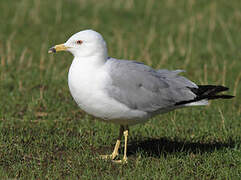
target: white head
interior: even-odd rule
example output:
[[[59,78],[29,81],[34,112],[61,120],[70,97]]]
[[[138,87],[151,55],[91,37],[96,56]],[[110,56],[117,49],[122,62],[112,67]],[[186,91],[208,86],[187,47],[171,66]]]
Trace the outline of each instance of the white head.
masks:
[[[73,35],[63,44],[57,45],[49,49],[49,53],[61,51],[68,51],[72,53],[75,57],[85,57],[96,56],[100,57],[107,58],[107,49],[106,44],[102,36],[98,32],[91,30],[83,30]]]

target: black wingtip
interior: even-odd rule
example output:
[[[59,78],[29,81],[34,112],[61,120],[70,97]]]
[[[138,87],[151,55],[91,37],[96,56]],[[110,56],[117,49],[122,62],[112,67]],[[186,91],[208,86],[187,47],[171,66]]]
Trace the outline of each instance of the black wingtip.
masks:
[[[174,105],[182,105],[198,101],[205,99],[209,100],[220,99],[230,99],[235,97],[236,96],[221,94],[217,94],[224,91],[226,91],[230,88],[219,85],[218,86],[212,85],[198,85],[198,88],[189,88],[195,95],[196,93],[196,95],[195,99],[184,101],[179,102]]]
[[[235,97],[236,96],[228,95],[221,95],[223,94],[220,95],[212,96],[208,98],[209,100],[214,99],[230,99]]]

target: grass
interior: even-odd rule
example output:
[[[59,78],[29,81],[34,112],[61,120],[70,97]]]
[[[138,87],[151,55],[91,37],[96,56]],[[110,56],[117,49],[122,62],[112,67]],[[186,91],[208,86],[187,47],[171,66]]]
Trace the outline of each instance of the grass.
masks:
[[[241,94],[241,55],[240,51],[241,5],[238,0],[229,2],[225,0],[181,1],[156,1],[152,0],[144,1],[131,0],[127,1],[96,0],[46,1],[35,0],[7,1],[1,0],[0,25],[0,179],[12,178],[23,179],[110,179],[241,179],[241,106],[240,102]],[[67,84],[67,75],[72,57],[69,53],[61,53],[53,56],[47,54],[48,47],[64,42],[74,33],[87,28],[91,28],[102,33],[108,44],[110,56],[126,59],[136,59],[156,68],[179,69],[186,69],[185,76],[199,84],[220,84],[230,87],[229,93],[237,96],[232,100],[221,100],[215,101],[207,107],[181,109],[167,114],[156,116],[145,124],[132,127],[128,147],[129,163],[125,165],[119,165],[97,159],[98,155],[111,152],[117,136],[119,127],[111,124],[105,124],[86,114],[79,109],[70,95]]]

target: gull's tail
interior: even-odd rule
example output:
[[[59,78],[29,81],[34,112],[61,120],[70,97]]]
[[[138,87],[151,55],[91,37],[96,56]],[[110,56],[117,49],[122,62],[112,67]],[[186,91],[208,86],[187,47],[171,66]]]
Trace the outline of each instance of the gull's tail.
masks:
[[[188,106],[199,105],[206,105],[208,104],[208,100],[219,99],[229,99],[235,97],[231,95],[219,94],[220,92],[227,91],[229,88],[223,86],[209,85],[198,85],[198,88],[189,88],[196,96],[195,98],[191,100],[183,101],[176,103],[176,105],[184,105]]]

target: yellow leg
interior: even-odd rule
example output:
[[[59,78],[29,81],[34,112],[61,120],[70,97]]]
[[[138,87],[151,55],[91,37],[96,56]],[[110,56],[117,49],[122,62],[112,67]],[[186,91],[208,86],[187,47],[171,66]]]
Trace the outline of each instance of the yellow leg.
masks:
[[[118,155],[119,153],[118,152],[120,144],[121,138],[122,138],[124,129],[123,126],[121,126],[119,132],[119,136],[117,140],[113,151],[112,154],[108,155],[101,155],[101,158],[104,159],[110,159],[114,160]]]
[[[128,129],[124,131],[125,144],[124,149],[124,153],[123,162],[126,163],[127,161],[127,145],[128,133]]]
[[[126,130],[123,131],[124,139],[125,137],[124,151],[124,155],[122,160],[113,160],[113,162],[118,163],[127,163],[127,146],[128,132],[128,130],[129,132],[128,127],[123,128]]]
[[[120,144],[120,140],[118,138],[117,141],[115,145],[114,149],[111,155],[110,155],[112,160],[113,160],[120,154],[118,152]]]

